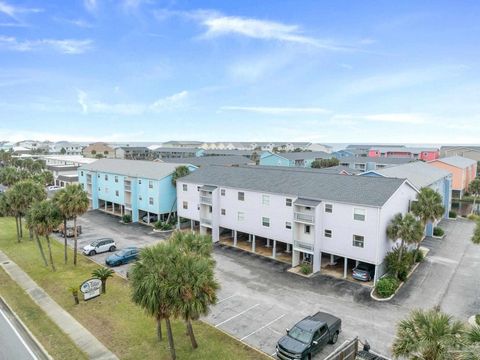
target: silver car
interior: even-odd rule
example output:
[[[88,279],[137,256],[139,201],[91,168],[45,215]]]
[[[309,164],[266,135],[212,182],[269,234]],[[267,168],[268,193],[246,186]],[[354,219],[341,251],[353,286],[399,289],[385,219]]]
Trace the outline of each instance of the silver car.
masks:
[[[110,238],[103,238],[96,240],[91,243],[83,248],[83,252],[85,255],[92,256],[98,253],[108,252],[112,252],[116,250],[116,245],[114,240]]]

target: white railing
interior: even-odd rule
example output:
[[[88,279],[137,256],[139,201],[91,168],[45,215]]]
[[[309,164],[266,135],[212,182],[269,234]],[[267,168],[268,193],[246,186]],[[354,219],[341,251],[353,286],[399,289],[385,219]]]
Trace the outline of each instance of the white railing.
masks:
[[[124,207],[131,208],[131,203],[127,203],[126,201],[125,205],[126,206]]]
[[[294,242],[294,248],[308,251],[313,252],[314,248],[314,244],[312,243],[304,242],[296,240]]]
[[[204,196],[200,196],[200,203],[211,205],[212,203],[212,198],[210,197]]]
[[[212,224],[212,221],[209,219],[204,218],[200,218],[200,222],[201,224],[210,225]]]
[[[308,214],[304,213],[294,212],[294,220],[299,222],[303,222],[311,224],[314,224],[315,220],[314,215],[312,214]]]
[[[130,193],[131,189],[131,185],[129,185],[125,184],[124,187],[125,191],[129,191]]]

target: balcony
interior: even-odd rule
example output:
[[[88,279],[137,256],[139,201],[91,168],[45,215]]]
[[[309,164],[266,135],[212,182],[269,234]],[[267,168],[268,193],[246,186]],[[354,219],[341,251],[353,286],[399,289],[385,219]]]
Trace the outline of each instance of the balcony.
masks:
[[[296,240],[295,240],[293,245],[294,249],[305,252],[308,252],[313,253],[314,251],[314,244],[312,243],[304,242]]]
[[[129,203],[125,202],[125,208],[127,208],[131,209],[132,205],[133,204]]]
[[[131,185],[129,185],[125,184],[124,186],[124,190],[127,192],[131,192]]]
[[[200,221],[201,225],[206,225],[211,226],[212,224],[212,223],[211,219],[201,218],[200,217]]]
[[[315,223],[315,219],[313,214],[302,213],[298,212],[294,212],[294,221],[309,224],[313,224]]]
[[[202,196],[201,194],[200,199],[200,203],[203,204],[211,205],[212,203],[212,197],[210,196]]]

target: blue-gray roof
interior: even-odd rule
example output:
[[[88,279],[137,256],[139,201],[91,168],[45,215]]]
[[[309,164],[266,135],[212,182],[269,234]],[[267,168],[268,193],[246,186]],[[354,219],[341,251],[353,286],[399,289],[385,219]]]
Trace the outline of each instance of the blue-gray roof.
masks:
[[[405,179],[338,175],[304,169],[296,171],[279,167],[264,167],[250,166],[230,167],[211,165],[199,169],[178,181],[203,185],[210,185],[277,194],[284,194],[288,196],[319,200],[326,200],[370,206],[381,207],[405,181]]]

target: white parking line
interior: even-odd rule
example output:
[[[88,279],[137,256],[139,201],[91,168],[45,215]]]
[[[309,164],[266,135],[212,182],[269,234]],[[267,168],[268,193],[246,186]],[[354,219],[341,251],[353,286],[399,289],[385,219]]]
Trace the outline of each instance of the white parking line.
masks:
[[[260,305],[261,304],[256,304],[243,311],[236,315],[235,315],[228,319],[223,321],[215,326],[216,327],[217,327],[237,317],[242,315],[243,314],[256,307]]]
[[[279,320],[285,316],[285,314],[284,314],[280,316],[263,326],[251,333],[247,335],[240,339],[242,341],[252,335],[265,328],[269,326],[275,322]]]
[[[217,305],[218,304],[235,296],[237,295],[235,294],[232,295],[227,297],[221,300],[217,301]]]

